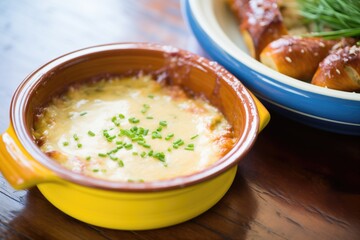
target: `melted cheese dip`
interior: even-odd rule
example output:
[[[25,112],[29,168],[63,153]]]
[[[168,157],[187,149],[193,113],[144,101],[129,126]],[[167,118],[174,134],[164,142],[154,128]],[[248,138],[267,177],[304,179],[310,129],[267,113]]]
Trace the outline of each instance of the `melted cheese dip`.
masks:
[[[115,181],[150,181],[166,179],[187,175],[202,170],[215,162],[230,150],[235,141],[231,127],[222,114],[215,108],[202,99],[189,98],[181,88],[174,86],[164,86],[147,76],[134,78],[116,78],[72,87],[63,95],[53,99],[51,103],[40,111],[35,118],[33,135],[43,151],[62,165],[75,172],[94,177]]]

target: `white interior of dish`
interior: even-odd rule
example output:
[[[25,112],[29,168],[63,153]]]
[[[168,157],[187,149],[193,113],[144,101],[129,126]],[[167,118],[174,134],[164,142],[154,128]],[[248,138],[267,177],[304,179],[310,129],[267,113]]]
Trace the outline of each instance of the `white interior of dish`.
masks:
[[[190,0],[189,2],[193,15],[207,35],[209,35],[214,42],[230,55],[240,62],[252,69],[277,81],[302,90],[318,94],[339,98],[351,100],[360,101],[360,94],[352,92],[347,92],[329,89],[317,86],[301,81],[295,79],[282,74],[262,64],[250,56],[239,31],[237,22],[226,2],[226,0]]]

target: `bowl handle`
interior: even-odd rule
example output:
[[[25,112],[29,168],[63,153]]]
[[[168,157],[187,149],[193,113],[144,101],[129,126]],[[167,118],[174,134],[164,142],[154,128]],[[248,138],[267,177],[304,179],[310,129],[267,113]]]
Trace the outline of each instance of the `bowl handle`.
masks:
[[[270,120],[270,115],[268,111],[258,99],[256,96],[249,91],[254,101],[258,111],[259,117],[259,129],[258,131],[260,132],[266,127]]]
[[[54,173],[43,166],[30,156],[21,144],[15,133],[14,129],[12,125],[10,125],[6,132],[0,135],[0,171],[8,182],[16,189],[25,189],[34,186],[39,183],[46,182],[54,180],[59,178]]]

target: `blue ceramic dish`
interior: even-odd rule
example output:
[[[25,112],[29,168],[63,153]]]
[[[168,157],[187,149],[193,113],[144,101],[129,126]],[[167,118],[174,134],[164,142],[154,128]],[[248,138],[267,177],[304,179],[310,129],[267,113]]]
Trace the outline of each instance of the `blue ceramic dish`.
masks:
[[[269,68],[252,58],[249,54],[238,28],[238,24],[231,11],[227,5],[226,0],[183,0],[182,4],[184,15],[188,23],[196,38],[202,47],[210,56],[214,60],[221,64],[236,76],[246,86],[261,99],[264,104],[285,116],[305,124],[321,129],[333,132],[352,135],[360,135],[360,94],[329,89],[324,88],[309,84],[281,74]]]

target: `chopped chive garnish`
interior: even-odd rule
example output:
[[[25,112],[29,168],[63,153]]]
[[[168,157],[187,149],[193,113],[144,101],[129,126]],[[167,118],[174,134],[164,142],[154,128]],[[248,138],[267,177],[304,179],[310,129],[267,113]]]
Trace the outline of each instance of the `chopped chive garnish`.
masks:
[[[108,130],[103,130],[103,136],[108,140],[106,141],[111,142],[117,137],[115,135],[111,136],[110,135],[108,132]]]
[[[153,99],[154,97],[154,95],[148,95],[148,98]]]
[[[147,104],[143,104],[143,109],[142,107],[141,113],[145,114],[150,108],[151,107]]]
[[[198,137],[199,135],[198,134],[191,137],[192,140]]]
[[[111,149],[110,154],[114,154],[114,153],[118,152],[119,149],[116,148],[112,150]]]
[[[107,138],[106,138],[108,142],[112,142],[114,138],[115,140],[116,136],[112,136]]]
[[[91,171],[95,172],[99,172],[99,169],[94,169]]]
[[[118,166],[120,167],[124,167],[124,162],[121,160],[118,161]]]
[[[95,133],[91,131],[88,131],[88,135],[93,137],[94,135],[95,137]]]
[[[176,150],[177,149],[182,145],[185,143],[184,142],[182,139],[179,139],[174,142],[173,141],[173,146]]]
[[[147,130],[141,127],[138,132],[139,134],[144,135],[145,135],[145,131],[148,131],[148,128]]]
[[[140,142],[139,145],[142,141],[143,143],[143,138],[141,137],[136,136],[132,138],[131,137],[132,142]]]
[[[143,140],[141,140],[137,142],[138,144],[138,145],[142,146],[146,144],[145,140],[141,139]]]
[[[185,144],[184,140],[180,139],[180,138],[175,141],[172,141],[172,147],[167,145],[167,149],[163,152],[156,152],[151,149],[151,145],[147,143],[147,138],[144,136],[148,136],[149,129],[146,129],[140,125],[141,119],[134,117],[126,117],[122,114],[118,114],[118,115],[110,117],[111,121],[117,126],[120,126],[120,122],[123,123],[120,119],[127,119],[128,122],[132,124],[128,129],[121,127],[117,128],[112,124],[113,129],[106,128],[102,133],[105,139],[109,142],[115,142],[115,148],[106,153],[98,153],[98,156],[104,158],[108,157],[112,160],[117,162],[120,167],[124,167],[124,162],[114,155],[122,148],[130,151],[134,156],[140,156],[145,159],[148,156],[158,160],[166,167],[167,165],[165,160],[166,156],[165,153],[175,151],[173,148],[177,149],[184,144],[184,149],[192,151],[194,150],[194,144]],[[174,139],[175,133],[166,133],[168,122],[163,120],[158,122],[158,126],[153,129],[153,131],[150,131],[152,140],[157,138],[162,139],[164,133],[165,140],[168,141]],[[141,111],[146,117],[146,119],[155,119],[151,116],[146,116],[149,109],[150,109],[150,105],[143,103]],[[136,152],[132,150],[136,144],[143,147],[145,151]],[[82,146],[79,142],[79,137],[74,133],[73,138],[78,142],[77,146],[80,148]],[[89,130],[87,134],[92,137],[99,135]],[[199,135],[195,135],[190,138],[195,139]],[[64,146],[70,144],[67,142],[63,142]],[[149,95],[150,99],[154,97],[153,95]],[[90,160],[90,155],[85,159]],[[120,131],[116,133],[113,131]]]
[[[123,135],[128,137],[131,138],[135,137],[135,134],[133,133],[129,130],[121,129],[120,131],[121,135],[119,135],[119,136]]]
[[[69,144],[69,142],[65,141],[64,143],[63,141],[63,146],[68,146]]]
[[[165,121],[160,121],[159,124],[160,126],[165,127],[167,126],[167,122]]]
[[[113,116],[111,120],[114,124],[114,125],[118,127],[119,125],[120,127],[120,122],[118,121],[116,116]]]
[[[129,122],[135,124],[140,122],[140,120],[134,117],[132,117],[128,119]]]
[[[79,142],[77,145],[78,148],[81,148],[82,146],[81,142],[80,144]]]
[[[129,150],[133,148],[133,145],[129,143],[130,144],[126,144],[125,147],[124,145],[125,149]]]
[[[87,156],[86,159],[87,161],[91,160],[91,156]]]
[[[181,139],[179,139],[175,141],[174,144],[176,144],[180,146],[184,144],[184,141]]]
[[[161,139],[162,137],[161,133],[157,131],[153,131],[152,134],[152,139],[158,138]]]
[[[84,112],[80,113],[80,116],[83,116],[87,114],[87,112]]]
[[[175,134],[172,133],[168,134],[165,138],[165,140],[170,140],[174,135]]]
[[[185,150],[188,150],[193,151],[194,149],[194,144],[188,144],[185,148]]]
[[[115,157],[110,155],[109,158],[114,161],[117,161],[118,159],[118,157]]]
[[[153,157],[157,159],[162,162],[165,162],[165,154],[163,152],[160,152],[153,154]]]
[[[79,138],[76,133],[75,135],[74,133],[73,137],[76,142],[77,140],[78,142]]]
[[[179,139],[175,141],[174,144],[178,144],[183,143],[183,140],[181,139]]]

